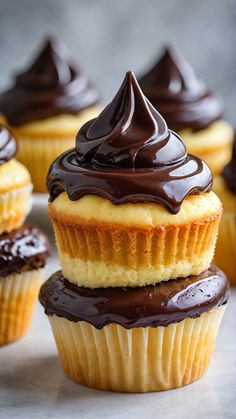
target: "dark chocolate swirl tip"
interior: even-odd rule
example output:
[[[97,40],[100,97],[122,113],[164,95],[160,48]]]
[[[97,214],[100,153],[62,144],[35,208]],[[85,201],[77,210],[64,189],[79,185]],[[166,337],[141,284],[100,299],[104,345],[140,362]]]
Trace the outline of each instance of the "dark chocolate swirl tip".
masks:
[[[72,57],[64,44],[54,37],[45,40],[45,41],[40,51],[33,64],[24,72],[15,76],[15,82],[12,88],[0,95],[0,110],[7,119],[9,124],[13,126],[17,126],[29,122],[65,113],[70,114],[76,114],[82,110],[94,105],[98,102],[98,92],[88,81],[86,77],[77,67]]]
[[[168,123],[169,128],[178,131],[187,128],[191,128],[194,132],[205,128],[222,116],[223,106],[221,99],[215,94],[206,88],[205,84],[197,78],[194,71],[187,61],[182,56],[178,50],[172,46],[165,48],[160,58],[150,71],[139,79],[140,85],[146,95],[151,102],[160,112]]]
[[[77,136],[75,148],[64,153],[55,160],[50,169],[47,179],[47,186],[52,202],[61,192],[66,191],[70,200],[76,200],[87,194],[93,194],[109,199],[114,205],[129,202],[155,202],[165,206],[171,213],[177,213],[185,197],[190,194],[209,191],[212,184],[212,176],[209,168],[203,161],[195,157],[187,155],[185,147],[180,137],[174,132],[169,130],[164,119],[155,109],[142,92],[133,73],[128,71],[118,92],[112,101],[98,117],[86,123],[80,130]]]
[[[13,136],[9,130],[4,126],[0,124],[0,165],[8,161],[15,156],[17,150],[17,146],[15,138]]]

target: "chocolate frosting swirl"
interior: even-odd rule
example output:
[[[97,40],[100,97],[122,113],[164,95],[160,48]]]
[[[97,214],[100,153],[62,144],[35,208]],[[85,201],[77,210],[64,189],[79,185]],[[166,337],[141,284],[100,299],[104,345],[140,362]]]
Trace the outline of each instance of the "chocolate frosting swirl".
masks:
[[[50,249],[48,240],[44,233],[37,227],[32,225],[25,225],[20,228],[9,233],[5,233],[0,236],[0,276],[4,277],[10,274],[28,270],[38,269],[44,266],[49,255]]]
[[[174,47],[164,49],[163,54],[153,68],[139,80],[141,88],[151,102],[165,118],[170,128],[174,130],[179,131],[186,128],[191,128],[194,132],[208,127],[213,122],[217,120],[221,117],[223,110],[223,105],[221,99],[207,88],[196,76],[192,68],[184,59]]]
[[[53,274],[41,287],[39,299],[44,308],[47,315],[56,315],[74,322],[85,321],[100,329],[109,323],[116,323],[128,329],[135,327],[148,327],[167,326],[172,323],[180,322],[186,318],[195,318],[217,306],[225,305],[229,296],[229,285],[224,273],[212,265],[208,270],[199,275],[182,278],[149,286],[132,288],[105,288],[91,289],[76,286],[65,279],[60,271]]]
[[[47,186],[52,202],[61,192],[66,191],[70,200],[76,200],[87,194],[99,195],[110,200],[113,204],[132,203],[149,201],[162,204],[172,213],[178,213],[182,202],[187,195],[209,191],[212,184],[212,176],[209,168],[203,161],[186,153],[186,148],[178,135],[168,129],[165,121],[143,94],[133,73],[128,72],[118,92],[113,100],[98,117],[88,122],[82,127],[77,136],[75,148],[64,153],[55,160],[50,169],[47,179]]]
[[[0,165],[8,161],[15,156],[17,150],[17,146],[15,138],[14,138],[9,130],[4,126],[0,124]]]
[[[235,194],[236,194],[236,132],[235,130],[234,137],[233,148],[232,153],[232,157],[230,162],[225,166],[223,170],[222,175],[227,186],[229,190]]]
[[[13,126],[17,126],[29,122],[61,114],[76,114],[82,110],[98,103],[98,93],[93,86],[90,85],[86,77],[77,68],[72,58],[64,45],[57,40],[53,39],[47,39],[43,47],[35,61],[28,70],[16,76],[14,87],[0,95],[0,110],[7,119],[8,123]]]

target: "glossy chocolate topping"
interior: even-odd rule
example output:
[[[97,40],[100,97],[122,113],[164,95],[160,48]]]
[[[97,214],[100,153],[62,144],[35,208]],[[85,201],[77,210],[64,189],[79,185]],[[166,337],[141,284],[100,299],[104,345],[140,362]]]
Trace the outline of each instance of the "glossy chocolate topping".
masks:
[[[0,95],[0,110],[7,119],[9,124],[13,126],[17,126],[31,121],[40,120],[49,117],[61,114],[76,114],[80,111],[97,103],[98,101],[98,92],[88,82],[87,78],[77,68],[72,58],[64,45],[54,39],[48,39],[35,61],[29,69],[22,73],[16,76],[14,87]]]
[[[51,277],[41,288],[39,299],[44,308],[47,315],[56,315],[74,322],[85,321],[100,329],[110,323],[119,324],[128,329],[133,327],[164,326],[181,321],[186,318],[195,318],[217,306],[226,304],[229,296],[229,287],[227,279],[222,271],[212,265],[208,270],[199,275],[181,279],[173,280],[149,286],[132,288],[107,288],[91,289],[76,286],[65,279],[60,271],[55,273]]]
[[[0,124],[0,165],[6,162],[12,158],[16,154],[17,148],[16,141],[15,139],[10,132],[6,127]]]
[[[49,243],[47,238],[43,232],[38,227],[29,225],[25,225],[20,228],[10,233],[5,233],[0,236],[0,277],[4,277],[12,273],[14,273],[29,270],[38,269],[44,266],[49,255]]]
[[[113,204],[132,203],[149,201],[164,205],[171,213],[178,213],[182,202],[188,194],[194,194],[211,190],[212,176],[209,167],[201,160],[187,154],[184,144],[178,135],[168,129],[165,121],[143,94],[133,73],[128,72],[118,92],[113,100],[98,117],[88,122],[82,127],[77,136],[75,148],[64,153],[55,160],[50,169],[47,179],[47,186],[52,202],[61,192],[66,191],[70,200],[76,200],[87,194],[93,194],[109,199]]]
[[[192,68],[174,48],[166,48],[159,60],[151,70],[139,80],[141,88],[146,96],[164,117],[170,129],[177,131],[190,127],[194,132],[205,128],[213,122],[221,117],[223,109],[222,100],[216,95],[207,89],[205,85],[197,78]]]
[[[223,170],[222,175],[227,186],[229,190],[235,194],[236,194],[236,132],[235,130],[234,141],[233,145],[232,156],[231,161],[227,164]]]

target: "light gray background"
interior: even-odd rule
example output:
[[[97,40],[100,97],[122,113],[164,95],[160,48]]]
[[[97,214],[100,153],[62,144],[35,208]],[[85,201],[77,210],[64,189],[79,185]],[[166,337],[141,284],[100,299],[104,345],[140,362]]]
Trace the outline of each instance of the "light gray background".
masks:
[[[23,68],[27,64],[41,38],[48,33],[54,33],[61,37],[67,45],[81,66],[100,89],[104,105],[111,99],[122,80],[124,73],[127,69],[134,69],[138,75],[150,65],[157,56],[164,43],[175,42],[195,69],[198,75],[213,89],[222,95],[225,101],[227,119],[235,123],[235,99],[236,93],[234,76],[235,70],[235,34],[236,0],[230,0],[45,0],[0,0],[0,89],[10,82],[10,73]]]

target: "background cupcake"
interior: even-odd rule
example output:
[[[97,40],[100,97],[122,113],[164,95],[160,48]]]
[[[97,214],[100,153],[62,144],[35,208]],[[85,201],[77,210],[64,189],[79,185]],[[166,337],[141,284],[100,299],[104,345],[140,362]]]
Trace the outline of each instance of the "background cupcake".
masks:
[[[31,208],[31,192],[32,188],[31,179],[28,170],[14,158],[17,151],[17,148],[15,139],[9,130],[1,124],[0,127],[0,235],[4,232],[9,232],[19,227],[24,221]]]
[[[176,49],[171,47],[165,49],[159,60],[149,72],[139,79],[140,85],[146,95],[151,102],[160,112],[168,123],[169,127],[180,134],[184,141],[189,153],[196,155],[205,160],[209,165],[214,174],[219,174],[224,166],[229,161],[231,152],[231,146],[233,134],[231,126],[222,118],[223,106],[221,99],[214,93],[206,88],[202,81],[198,80],[193,70]]]
[[[224,210],[220,225],[218,238],[215,257],[215,261],[227,275],[231,283],[236,284],[236,195],[236,137],[235,139],[232,154],[232,158],[230,162],[223,170],[221,176],[215,176],[213,186],[214,190],[223,202]]]
[[[143,94],[132,72],[128,72],[115,98],[98,117],[86,123],[78,133],[75,148],[64,153],[52,164],[47,179],[47,184],[50,195],[49,212],[53,222],[62,270],[56,273],[42,286],[39,298],[50,320],[62,365],[67,375],[78,383],[105,390],[135,392],[160,391],[182,386],[200,378],[209,364],[217,332],[229,294],[227,278],[218,268],[209,267],[213,255],[221,209],[221,203],[214,193],[210,192],[212,181],[210,169],[203,161],[187,154],[185,147],[178,135],[168,129],[165,121]]]
[[[44,44],[39,54],[32,65],[24,72],[16,76],[14,86],[0,95],[0,111],[4,117],[3,121],[11,127],[19,142],[17,157],[30,171],[35,192],[45,192],[45,181],[48,168],[57,155],[73,146],[74,137],[80,127],[89,119],[97,115],[98,111],[97,105],[98,99],[97,90],[88,82],[86,77],[77,67],[64,45],[55,39],[47,39]]]
[[[30,324],[34,307],[37,300],[39,289],[43,281],[44,273],[44,267],[49,254],[49,244],[47,239],[43,232],[35,226],[26,225],[9,233],[2,234],[0,237],[0,346],[11,342],[22,336],[27,330]]]

